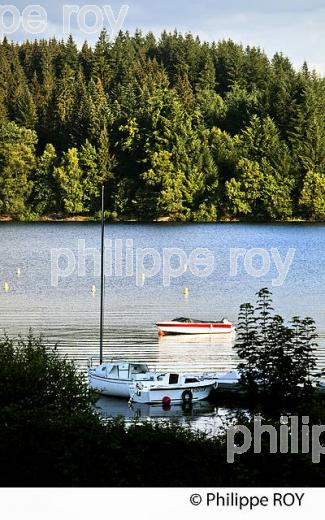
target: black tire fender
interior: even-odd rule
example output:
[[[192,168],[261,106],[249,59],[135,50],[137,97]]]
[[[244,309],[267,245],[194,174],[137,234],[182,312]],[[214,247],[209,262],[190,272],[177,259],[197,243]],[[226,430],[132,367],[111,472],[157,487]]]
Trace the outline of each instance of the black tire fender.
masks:
[[[193,398],[193,394],[191,390],[185,390],[182,394],[182,401],[185,403],[192,402]]]

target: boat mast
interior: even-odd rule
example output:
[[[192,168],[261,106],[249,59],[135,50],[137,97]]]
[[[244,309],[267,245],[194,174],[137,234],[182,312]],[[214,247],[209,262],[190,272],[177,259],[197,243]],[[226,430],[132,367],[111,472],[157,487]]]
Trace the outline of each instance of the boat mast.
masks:
[[[100,364],[104,363],[103,362],[103,335],[104,313],[104,240],[105,236],[104,229],[105,222],[104,213],[104,200],[105,192],[104,185],[102,185],[102,197],[101,202],[102,200],[101,219],[101,288],[100,311]]]

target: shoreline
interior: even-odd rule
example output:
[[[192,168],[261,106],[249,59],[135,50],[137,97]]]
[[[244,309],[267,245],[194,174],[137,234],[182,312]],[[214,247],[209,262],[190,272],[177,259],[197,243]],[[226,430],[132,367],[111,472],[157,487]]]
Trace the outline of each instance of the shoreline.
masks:
[[[143,220],[129,217],[131,218],[108,220],[108,222],[116,224],[164,224],[162,223],[171,224],[237,224],[290,224],[325,224],[325,221],[319,220],[314,220],[299,218],[294,218],[283,220],[264,220],[258,219],[222,218],[213,222],[198,222],[177,220],[171,217],[163,217],[152,220]],[[46,215],[39,217],[36,219],[20,219],[10,215],[0,215],[0,223],[73,223],[98,223],[100,220],[94,216],[75,215],[69,216],[64,216],[59,214],[57,215]]]

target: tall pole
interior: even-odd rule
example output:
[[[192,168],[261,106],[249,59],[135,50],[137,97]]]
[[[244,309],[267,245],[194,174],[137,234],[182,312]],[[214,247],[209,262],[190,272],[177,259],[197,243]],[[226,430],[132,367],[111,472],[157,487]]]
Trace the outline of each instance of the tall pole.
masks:
[[[104,240],[105,236],[104,229],[105,222],[104,213],[104,195],[105,197],[104,185],[102,185],[102,203],[101,226],[101,289],[100,312],[100,364],[104,363],[103,362],[103,336],[104,314]]]

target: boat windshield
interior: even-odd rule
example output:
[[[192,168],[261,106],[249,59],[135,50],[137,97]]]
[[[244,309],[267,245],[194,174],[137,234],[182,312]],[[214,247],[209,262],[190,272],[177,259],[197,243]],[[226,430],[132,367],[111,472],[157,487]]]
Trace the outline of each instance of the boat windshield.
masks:
[[[230,323],[228,321],[224,319],[216,321],[206,321],[189,318],[182,317],[173,320],[172,323],[176,323],[193,324],[213,324]]]
[[[149,370],[147,365],[143,364],[137,364],[135,365],[131,365],[131,373],[135,375],[136,374],[146,374]]]
[[[197,383],[200,381],[197,378],[193,377],[187,377],[189,378],[185,378],[185,384]]]

